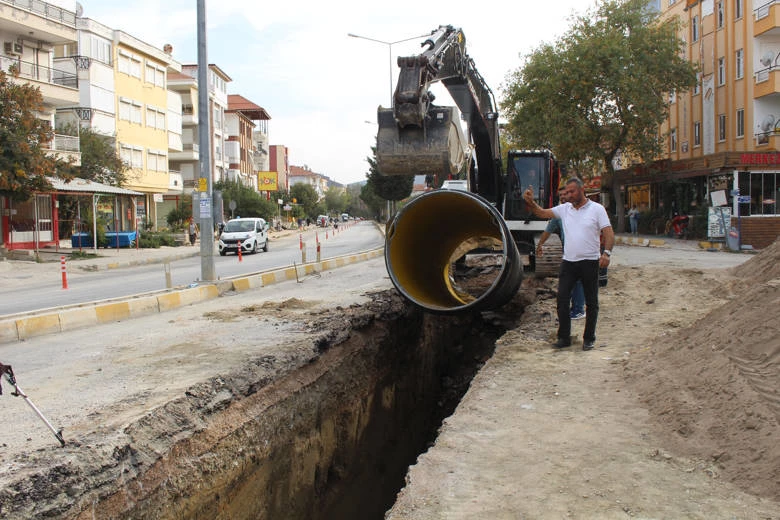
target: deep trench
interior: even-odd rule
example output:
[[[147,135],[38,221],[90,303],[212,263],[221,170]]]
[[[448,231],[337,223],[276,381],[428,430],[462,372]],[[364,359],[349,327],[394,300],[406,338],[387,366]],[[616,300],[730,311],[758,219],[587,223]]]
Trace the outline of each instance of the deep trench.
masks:
[[[305,362],[277,379],[261,375],[275,360],[262,358],[246,365],[239,373],[223,376],[188,390],[187,395],[156,410],[125,431],[135,441],[114,451],[111,464],[101,464],[93,473],[99,488],[78,490],[84,479],[80,474],[52,475],[60,488],[67,483],[74,491],[72,499],[50,509],[52,518],[58,509],[69,519],[270,519],[275,520],[382,519],[402,488],[407,470],[434,443],[442,421],[453,413],[476,373],[493,354],[498,337],[518,322],[524,305],[516,298],[496,312],[469,312],[452,316],[430,314],[409,303],[393,290],[374,294],[370,303],[327,315],[313,332]],[[42,493],[54,488],[42,480]]]
[[[277,406],[280,420],[268,414],[263,425],[246,425],[240,454],[227,455],[243,459],[242,471],[219,479],[219,486],[203,481],[214,491],[188,504],[175,506],[179,518],[232,518],[308,520],[345,519],[382,519],[403,486],[407,468],[434,443],[442,421],[453,413],[475,375],[494,352],[496,341],[518,319],[522,311],[516,304],[503,307],[501,312],[476,312],[446,316],[426,313],[391,291],[351,317],[348,333],[337,325],[313,342],[321,355],[318,364],[331,352],[337,360],[322,376]],[[271,446],[261,450],[257,437],[274,438]]]
[[[355,518],[381,520],[394,503],[397,495],[403,488],[408,467],[416,462],[417,457],[433,445],[443,421],[453,413],[469,386],[474,376],[494,352],[496,341],[508,327],[492,313],[474,313],[456,316],[430,315],[413,309],[414,320],[407,317],[391,319],[378,328],[386,327],[392,332],[382,338],[379,349],[386,353],[388,364],[394,368],[377,382],[375,393],[378,397],[388,387],[396,387],[395,405],[389,408],[377,407],[366,433],[348,457],[355,459],[351,471],[323,493],[321,508],[315,507],[308,519],[321,520]]]

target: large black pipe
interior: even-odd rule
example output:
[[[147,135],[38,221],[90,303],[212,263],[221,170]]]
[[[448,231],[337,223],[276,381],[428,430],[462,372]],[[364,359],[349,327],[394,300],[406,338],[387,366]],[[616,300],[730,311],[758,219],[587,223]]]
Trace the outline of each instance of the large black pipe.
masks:
[[[519,288],[523,278],[523,264],[510,231],[500,213],[485,199],[470,192],[438,189],[414,198],[388,223],[386,235],[385,260],[388,272],[395,287],[410,301],[431,312],[451,314],[464,311],[496,308],[510,301]],[[452,284],[452,264],[470,250],[480,247],[487,243],[492,244],[494,253],[502,256],[497,275],[483,292],[477,296],[465,294]]]

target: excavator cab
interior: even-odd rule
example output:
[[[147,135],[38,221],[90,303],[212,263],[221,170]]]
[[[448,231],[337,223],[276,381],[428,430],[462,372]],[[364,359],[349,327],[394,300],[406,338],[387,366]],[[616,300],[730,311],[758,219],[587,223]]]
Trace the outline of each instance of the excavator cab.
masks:
[[[549,150],[525,150],[519,151],[513,150],[508,153],[506,183],[506,195],[504,217],[508,220],[538,220],[528,209],[523,199],[523,193],[530,185],[534,192],[534,198],[543,208],[550,208],[556,203],[556,189],[560,180],[557,162]]]

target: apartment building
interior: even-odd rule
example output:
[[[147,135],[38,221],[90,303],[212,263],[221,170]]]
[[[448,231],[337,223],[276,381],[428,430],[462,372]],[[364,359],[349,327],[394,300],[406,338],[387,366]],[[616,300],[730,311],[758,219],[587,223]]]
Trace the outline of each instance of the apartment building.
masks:
[[[670,115],[660,130],[667,136],[666,157],[652,165],[636,165],[617,172],[619,182],[626,187],[627,204],[693,215],[704,205],[710,205],[707,224],[709,236],[714,239],[725,239],[730,229],[740,227],[740,241],[758,248],[767,247],[780,233],[780,207],[777,202],[780,188],[780,19],[780,4],[774,1],[728,0],[660,0],[659,8],[663,17],[678,16],[684,23],[680,35],[687,58],[699,66],[701,72],[697,86],[690,92],[670,94]],[[669,203],[672,182],[677,195]]]
[[[327,176],[314,172],[307,167],[302,167],[291,165],[290,167],[289,180],[290,187],[300,183],[310,185],[316,193],[319,201],[323,198],[329,186],[330,179]]]
[[[0,68],[8,74],[12,82],[29,84],[39,88],[43,98],[43,109],[38,116],[48,122],[55,132],[53,141],[44,145],[48,153],[80,165],[80,149],[78,135],[65,134],[65,123],[59,116],[57,109],[79,105],[79,79],[74,67],[64,68],[55,60],[54,49],[57,44],[67,44],[77,41],[76,13],[45,2],[22,2],[7,0],[0,0]],[[4,197],[0,197],[0,246],[20,247],[53,241],[56,235],[56,207],[53,194],[37,194],[27,202],[13,203]]]
[[[167,71],[178,72],[182,67],[165,50],[154,47],[120,30],[113,30],[113,53],[116,120],[116,139],[120,157],[130,167],[126,188],[143,193],[143,197],[138,202],[137,213],[144,215],[144,221],[158,227],[165,217],[158,212],[157,204],[163,202],[163,196],[172,186],[168,165],[169,142],[168,127],[169,111],[173,110],[169,103],[169,93],[167,89]],[[128,211],[122,210],[120,214],[124,218]],[[175,147],[175,134],[180,133],[177,129],[172,138]]]
[[[278,191],[283,191],[289,194],[290,183],[289,178],[290,174],[289,153],[288,148],[283,145],[269,145],[269,163],[267,171],[276,173]]]
[[[225,113],[225,120],[226,136],[225,149],[228,162],[228,179],[237,181],[258,191],[275,191],[275,187],[271,190],[271,184],[275,184],[275,180],[268,176],[259,176],[260,171],[267,171],[268,157],[268,121],[270,117],[264,109],[241,95],[231,94],[228,97],[228,109]],[[258,149],[258,145],[266,146]]]
[[[212,183],[227,179],[228,162],[225,153],[225,114],[228,104],[227,86],[232,80],[225,72],[216,65],[208,64],[208,79],[209,121],[211,132],[210,138],[211,154],[211,177]],[[193,115],[197,117],[198,64],[184,64],[181,69],[181,73],[195,80],[195,96],[190,104],[195,111]],[[190,180],[183,171],[185,191],[190,182],[194,182],[200,175],[199,168],[194,178]],[[198,129],[197,124],[191,128],[194,132],[193,142],[198,144]],[[186,146],[189,137],[183,134],[183,139]],[[186,101],[186,96],[182,99]]]

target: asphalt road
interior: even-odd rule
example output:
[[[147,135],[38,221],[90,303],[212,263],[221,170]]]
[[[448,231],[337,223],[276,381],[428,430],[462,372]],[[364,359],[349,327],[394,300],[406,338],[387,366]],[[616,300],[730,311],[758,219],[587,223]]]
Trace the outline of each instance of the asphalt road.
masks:
[[[172,261],[167,266],[161,263],[89,272],[72,266],[67,270],[68,288],[63,291],[60,268],[56,263],[36,264],[29,262],[15,262],[10,272],[5,272],[0,284],[3,296],[0,300],[0,317],[9,315],[117,298],[163,290],[167,290],[166,268],[170,269],[171,287],[180,287],[199,282],[201,277],[201,256],[193,256]],[[219,280],[301,264],[300,239],[304,239],[307,261],[316,261],[316,238],[320,239],[322,259],[337,257],[382,246],[385,239],[374,223],[360,222],[334,236],[325,237],[325,229],[312,229],[300,235],[296,233],[278,238],[269,243],[269,251],[243,255],[239,263],[237,255],[214,256],[215,270]]]

